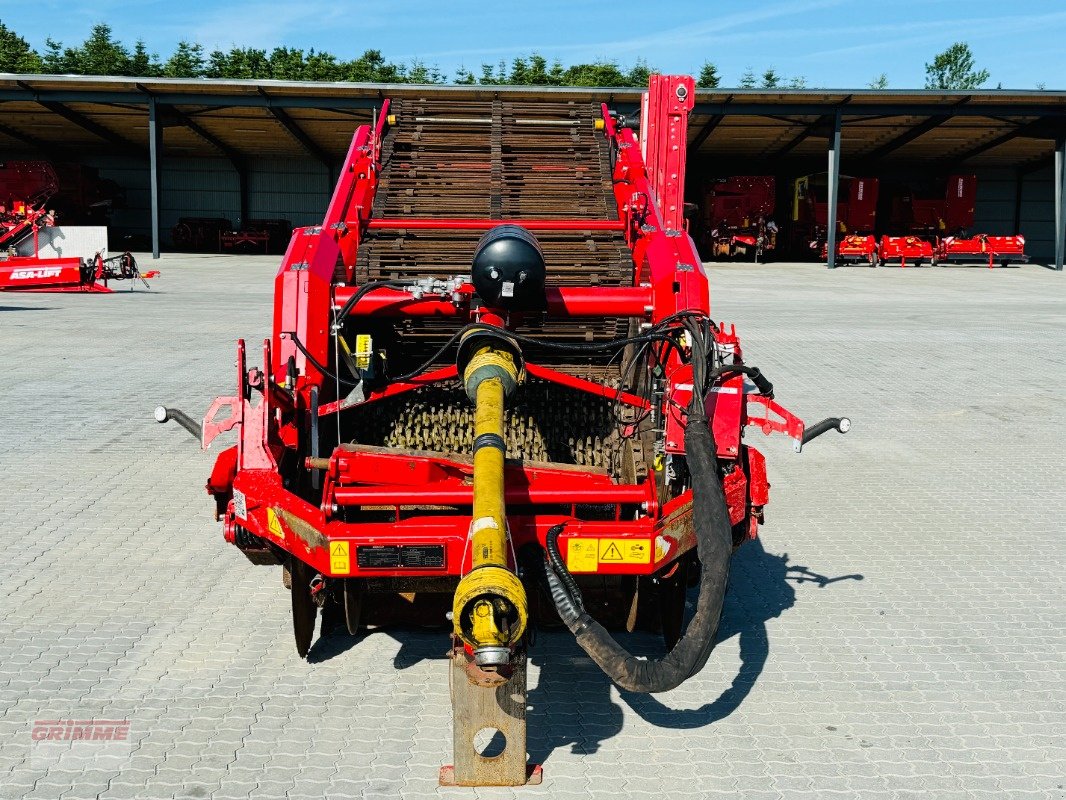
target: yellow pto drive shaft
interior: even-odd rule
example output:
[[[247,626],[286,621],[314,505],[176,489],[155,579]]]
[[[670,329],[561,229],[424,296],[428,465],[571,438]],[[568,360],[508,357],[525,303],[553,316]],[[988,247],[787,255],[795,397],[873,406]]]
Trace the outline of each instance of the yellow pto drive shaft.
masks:
[[[520,641],[527,623],[527,600],[521,581],[508,567],[509,549],[504,490],[504,400],[518,383],[519,369],[515,356],[504,341],[486,336],[487,342],[477,346],[463,373],[465,389],[475,404],[475,420],[473,464],[473,512],[468,546],[471,552],[471,571],[462,578],[455,592],[453,607],[454,633],[473,650],[475,663],[483,669],[493,669],[509,663],[512,647]]]

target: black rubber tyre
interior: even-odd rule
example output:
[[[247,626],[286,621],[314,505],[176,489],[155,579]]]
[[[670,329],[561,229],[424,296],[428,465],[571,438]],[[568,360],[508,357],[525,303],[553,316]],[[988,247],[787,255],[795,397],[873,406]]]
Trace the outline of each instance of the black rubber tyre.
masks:
[[[343,585],[342,598],[346,628],[349,634],[356,635],[359,628],[362,607],[363,593],[362,581],[358,579],[345,579]]]
[[[314,573],[310,567],[297,558],[290,558],[289,568],[292,578],[292,586],[291,591],[293,628],[297,653],[301,658],[305,658],[309,650],[313,639],[318,608],[311,595],[310,586]]]
[[[659,579],[657,597],[660,615],[661,632],[667,651],[671,650],[681,637],[684,626],[685,607],[688,587],[688,558],[684,557],[671,577]]]

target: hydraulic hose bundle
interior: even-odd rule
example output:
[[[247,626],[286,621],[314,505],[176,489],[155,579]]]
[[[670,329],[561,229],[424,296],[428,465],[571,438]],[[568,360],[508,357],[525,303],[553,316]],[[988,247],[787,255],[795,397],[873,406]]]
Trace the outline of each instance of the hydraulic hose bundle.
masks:
[[[618,686],[629,691],[651,693],[667,691],[676,687],[702,669],[713,650],[727,586],[732,544],[731,522],[716,463],[716,448],[703,404],[707,383],[706,341],[698,325],[690,318],[686,323],[693,346],[693,391],[685,431],[686,456],[692,483],[693,519],[701,568],[698,599],[695,613],[681,638],[670,652],[655,661],[637,658],[616,642],[607,630],[586,613],[579,589],[560,555],[557,541],[564,526],[556,526],[548,533],[545,575],[554,602],[562,620],[575,635],[579,645]]]

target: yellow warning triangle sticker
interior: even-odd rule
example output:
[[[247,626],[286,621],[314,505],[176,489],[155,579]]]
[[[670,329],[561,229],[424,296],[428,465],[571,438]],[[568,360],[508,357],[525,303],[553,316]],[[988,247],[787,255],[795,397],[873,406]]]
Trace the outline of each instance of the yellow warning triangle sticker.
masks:
[[[351,569],[350,564],[350,546],[348,541],[335,541],[330,543],[329,547],[330,557],[330,571],[337,574],[350,574]]]
[[[280,539],[284,540],[285,536],[276,512],[275,512],[273,508],[268,508],[268,529],[271,534]]]
[[[616,544],[612,543],[611,544],[604,553],[600,554],[599,561],[623,561],[623,556]]]

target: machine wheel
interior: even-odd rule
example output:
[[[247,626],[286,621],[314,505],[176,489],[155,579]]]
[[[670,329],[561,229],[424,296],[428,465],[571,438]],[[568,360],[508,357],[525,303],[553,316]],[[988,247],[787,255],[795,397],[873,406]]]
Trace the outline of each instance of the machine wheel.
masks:
[[[291,590],[292,586],[292,575],[288,563],[282,565],[282,583],[285,589]]]
[[[876,253],[872,253],[869,258],[869,266],[872,268],[876,268],[878,265],[878,257]]]
[[[182,223],[174,227],[172,234],[172,240],[175,246],[180,249],[191,248],[194,243],[194,236],[191,228],[188,224]]]
[[[346,626],[349,634],[356,635],[359,629],[363,595],[362,580],[349,578],[343,581],[342,599]]]
[[[318,608],[311,595],[310,584],[314,576],[313,569],[297,558],[292,557],[289,564],[292,586],[291,590],[293,627],[297,652],[301,658],[306,657],[313,639]]]
[[[662,636],[667,650],[671,650],[679,640],[683,631],[686,599],[688,586],[688,560],[684,558],[678,562],[670,577],[659,578],[657,595]]]

